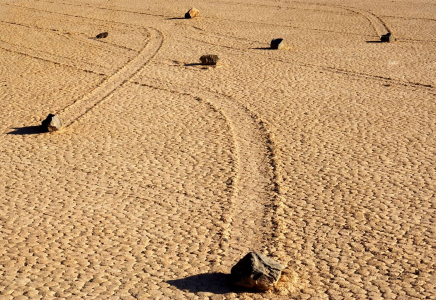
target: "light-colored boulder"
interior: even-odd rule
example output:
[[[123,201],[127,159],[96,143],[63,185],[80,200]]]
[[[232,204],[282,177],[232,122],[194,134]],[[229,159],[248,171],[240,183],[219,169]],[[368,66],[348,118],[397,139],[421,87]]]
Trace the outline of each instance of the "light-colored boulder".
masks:
[[[393,37],[392,33],[388,32],[390,33],[385,34],[381,36],[381,42],[386,42],[391,43],[389,42],[394,42],[395,40],[394,35]]]
[[[273,39],[271,42],[271,49],[277,49],[279,50],[284,48],[285,47],[285,43],[283,39],[279,38],[280,39]]]
[[[188,19],[194,18],[198,16],[200,14],[199,10],[195,9],[197,8],[192,8],[185,14],[185,18]]]
[[[62,127],[62,123],[58,116],[51,114],[50,113],[44,121],[42,121],[42,125],[47,131],[51,132],[60,130]]]

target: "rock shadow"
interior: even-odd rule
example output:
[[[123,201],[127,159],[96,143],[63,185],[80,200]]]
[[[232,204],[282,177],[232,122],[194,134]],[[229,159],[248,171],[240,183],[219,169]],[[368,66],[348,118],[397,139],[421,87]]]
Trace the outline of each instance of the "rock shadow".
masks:
[[[254,48],[250,48],[250,49],[255,50],[275,50],[277,49],[273,49],[270,47],[258,47]]]
[[[181,17],[172,17],[170,18],[166,18],[166,20],[182,20],[183,18],[183,20],[187,18]]]
[[[14,128],[13,127],[14,131],[8,132],[8,134],[17,135],[22,135],[39,134],[48,132],[47,129],[40,125],[38,126],[29,126]]]
[[[240,293],[259,293],[259,292],[248,289],[231,284],[229,280],[230,276],[229,274],[221,273],[215,272],[217,273],[207,273],[199,274],[180,279],[172,280],[168,280],[167,283],[181,290],[187,291],[192,293],[203,292],[207,292],[217,294],[224,294],[233,292]]]
[[[193,63],[189,63],[187,64],[183,64],[184,67],[198,67],[198,69],[201,69],[206,70],[212,68],[220,68],[224,66],[221,64],[215,64],[217,65],[211,64]]]
[[[371,41],[366,41],[366,43],[384,43],[382,41],[378,40],[375,40]]]
[[[204,64],[198,63],[188,63],[183,65],[186,67],[195,66],[200,66]]]
[[[205,273],[201,274],[195,275],[180,279],[172,280],[168,280],[167,283],[181,290],[186,290],[192,293],[201,292],[207,292],[217,294],[223,294],[232,292],[232,290],[228,284],[228,274],[220,273]]]

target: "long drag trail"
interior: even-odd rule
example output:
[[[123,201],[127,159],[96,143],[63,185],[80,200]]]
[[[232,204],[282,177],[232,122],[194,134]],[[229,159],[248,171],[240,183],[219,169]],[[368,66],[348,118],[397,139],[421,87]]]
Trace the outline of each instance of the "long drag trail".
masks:
[[[201,16],[187,20],[182,17],[191,4],[181,1],[13,0],[4,0],[0,5],[0,299],[8,299],[289,299],[434,299],[435,255],[436,130],[434,17],[436,5],[424,0],[396,2],[337,0],[322,1],[230,0],[207,0],[195,5]],[[274,292],[258,294],[234,289],[225,282],[233,264],[251,250],[262,252],[287,265],[287,272]],[[48,113],[58,113],[66,128],[56,133],[42,133],[40,123]],[[197,59],[203,54],[217,54],[221,60],[217,66],[202,66]],[[277,52],[269,49],[271,38],[284,38],[288,47]],[[392,31],[399,42],[379,43],[380,34]],[[94,39],[99,32],[110,32],[106,39]]]
[[[152,28],[149,29],[150,35],[149,39],[144,42],[145,45],[138,55],[114,74],[102,82],[102,84],[72,104],[58,112],[66,127],[70,126],[77,121],[77,120],[103,101],[124,83],[130,79],[154,57],[161,47],[164,39],[162,34],[159,30]]]

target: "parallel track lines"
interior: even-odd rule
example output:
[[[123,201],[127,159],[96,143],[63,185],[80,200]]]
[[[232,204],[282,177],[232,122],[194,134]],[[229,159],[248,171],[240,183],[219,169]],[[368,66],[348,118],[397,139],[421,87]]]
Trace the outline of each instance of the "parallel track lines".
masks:
[[[275,140],[267,122],[254,112],[234,98],[227,95],[206,90],[207,89],[189,91],[185,88],[176,86],[166,87],[159,82],[147,83],[134,81],[129,82],[149,88],[167,91],[173,93],[190,96],[209,105],[227,119],[235,148],[236,154],[234,158],[236,172],[231,184],[232,195],[227,204],[222,216],[223,226],[220,231],[219,247],[220,251],[215,254],[218,258],[214,265],[216,267],[228,263],[228,259],[234,255],[238,256],[242,252],[257,250],[261,250],[271,253],[274,246],[277,250],[277,234],[273,233],[279,226],[275,211],[280,205],[280,179],[276,154],[278,150]]]
[[[72,104],[57,112],[61,117],[66,127],[68,127],[75,123],[80,118],[106,99],[117,89],[130,79],[155,56],[161,47],[164,39],[163,35],[158,29],[150,28],[151,37],[149,42],[144,47],[138,55],[126,65],[104,81],[101,85],[76,101]]]

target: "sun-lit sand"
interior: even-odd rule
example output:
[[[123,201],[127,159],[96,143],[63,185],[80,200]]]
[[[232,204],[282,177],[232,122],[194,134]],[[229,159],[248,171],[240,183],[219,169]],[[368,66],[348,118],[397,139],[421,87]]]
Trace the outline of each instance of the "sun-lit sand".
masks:
[[[316,1],[254,0],[158,1],[82,0],[0,0],[0,299],[436,299],[436,2],[429,0],[389,1],[323,0]],[[232,266],[250,250],[260,251],[288,267],[276,290],[261,294],[232,289],[225,282]],[[60,132],[42,133],[39,126],[50,112],[59,116],[65,126]],[[200,66],[200,55],[217,54],[220,60],[217,66]],[[283,37],[286,49],[270,50],[270,40]],[[184,14],[193,6],[201,12],[197,18],[184,19]],[[391,31],[397,42],[379,43],[381,35]],[[97,33],[108,32],[107,38],[95,39]]]

